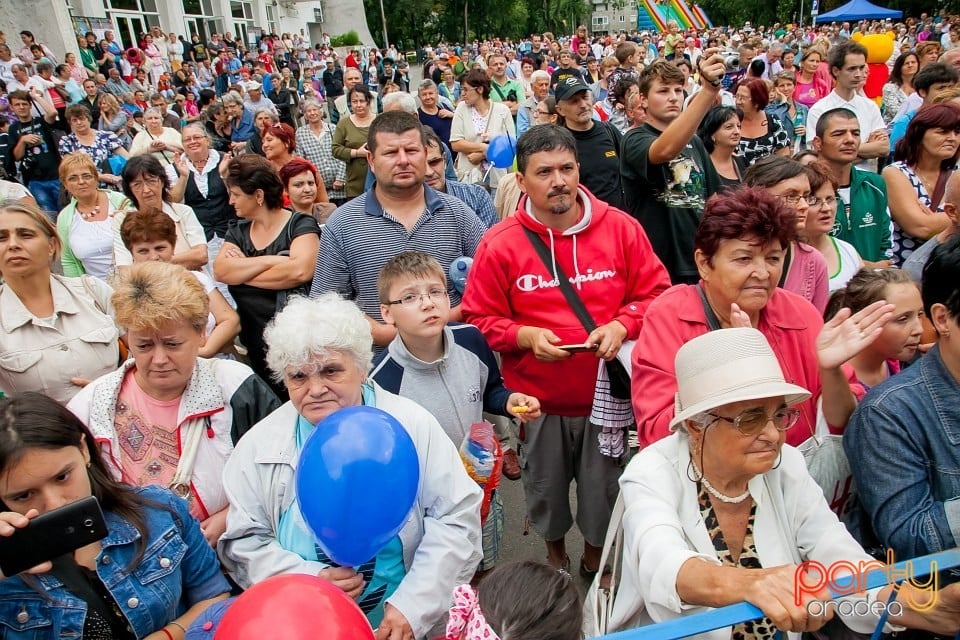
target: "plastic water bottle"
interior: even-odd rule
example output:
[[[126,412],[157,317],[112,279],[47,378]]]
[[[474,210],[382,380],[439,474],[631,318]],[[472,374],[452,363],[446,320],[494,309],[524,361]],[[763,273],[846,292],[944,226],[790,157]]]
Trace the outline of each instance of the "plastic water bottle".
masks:
[[[458,292],[464,293],[468,274],[472,266],[473,262],[472,258],[463,256],[455,259],[451,264],[449,270],[449,276]]]

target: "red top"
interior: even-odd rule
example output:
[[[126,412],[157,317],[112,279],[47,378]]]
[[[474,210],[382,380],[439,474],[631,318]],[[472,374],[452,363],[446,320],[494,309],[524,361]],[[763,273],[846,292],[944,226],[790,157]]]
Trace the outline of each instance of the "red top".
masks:
[[[673,417],[677,387],[674,365],[676,353],[683,344],[696,337],[707,333],[708,329],[700,296],[694,285],[676,285],[651,304],[632,355],[632,397],[640,443],[643,447],[669,435],[669,423]],[[812,398],[796,406],[801,412],[800,420],[787,432],[787,444],[798,445],[815,433],[817,401],[821,393],[816,341],[823,324],[821,316],[809,301],[791,292],[776,288],[762,312],[757,329],[766,336],[778,359],[787,382],[803,387],[812,393]]]
[[[527,196],[522,196],[516,213],[487,231],[476,252],[462,304],[465,320],[479,327],[492,348],[501,354],[506,387],[538,397],[545,414],[565,416],[585,416],[590,414],[599,362],[594,353],[582,353],[560,362],[541,362],[531,351],[518,348],[516,335],[522,326],[550,328],[565,344],[583,344],[588,334],[561,293],[552,271],[545,266],[524,231],[524,227],[534,230],[552,250],[553,257],[570,281],[599,326],[618,319],[627,330],[627,339],[636,339],[644,313],[655,297],[668,288],[670,278],[654,252],[645,233],[637,220],[597,199],[581,186],[580,201],[590,200],[580,220],[565,232],[551,232],[526,210]]]

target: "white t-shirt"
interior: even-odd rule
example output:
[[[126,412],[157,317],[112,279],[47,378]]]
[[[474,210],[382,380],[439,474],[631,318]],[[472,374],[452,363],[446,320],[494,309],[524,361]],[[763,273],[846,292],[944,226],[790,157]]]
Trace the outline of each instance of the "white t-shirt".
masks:
[[[866,141],[875,130],[887,130],[880,111],[876,103],[861,94],[855,94],[851,100],[847,101],[840,97],[834,90],[816,103],[810,108],[806,125],[806,144],[812,148],[813,139],[816,135],[816,126],[821,114],[836,108],[846,108],[856,114],[860,128],[861,141]],[[858,168],[876,173],[877,167],[876,159],[859,161],[855,166]]]
[[[19,200],[25,197],[32,197],[32,194],[22,185],[15,182],[4,180],[0,180],[0,200]]]
[[[837,251],[839,258],[839,266],[836,272],[829,275],[828,287],[830,293],[846,286],[849,281],[862,267],[862,258],[854,247],[849,243],[840,239],[835,238],[831,238]]]
[[[210,293],[216,288],[214,281],[205,273],[201,271],[190,271],[197,279],[209,297]],[[206,326],[206,335],[209,336],[216,326],[216,320],[212,311],[208,313],[208,318]]]
[[[112,217],[115,211],[112,204],[108,204],[108,215],[106,219],[101,221],[86,221],[78,211],[72,218],[70,232],[70,247],[77,259],[81,262],[86,273],[106,283],[114,263],[114,234]]]

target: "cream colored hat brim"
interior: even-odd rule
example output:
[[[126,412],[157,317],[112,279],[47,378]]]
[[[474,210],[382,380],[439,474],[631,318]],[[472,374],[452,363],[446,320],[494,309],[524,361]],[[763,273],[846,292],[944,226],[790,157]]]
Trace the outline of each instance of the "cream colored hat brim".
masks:
[[[746,388],[733,390],[726,393],[713,396],[701,402],[692,405],[675,414],[669,425],[670,431],[676,431],[679,425],[689,418],[706,411],[737,402],[772,398],[784,396],[786,405],[791,406],[807,400],[813,395],[807,390],[799,386],[780,381],[771,381],[753,384]]]

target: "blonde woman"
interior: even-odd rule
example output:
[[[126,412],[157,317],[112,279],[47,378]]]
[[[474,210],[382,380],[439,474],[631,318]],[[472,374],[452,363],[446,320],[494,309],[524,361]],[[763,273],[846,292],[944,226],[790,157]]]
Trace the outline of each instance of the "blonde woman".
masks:
[[[97,167],[88,155],[81,151],[63,156],[59,169],[59,177],[64,188],[71,197],[70,201],[57,217],[57,230],[62,246],[61,263],[64,275],[74,277],[86,274],[106,282],[114,267],[114,235],[112,218],[126,199],[123,193],[98,188]]]
[[[59,257],[62,245],[55,226],[37,207],[6,201],[0,207],[0,293],[0,389],[9,394],[28,391],[41,392],[62,403],[69,401],[88,381],[115,369],[119,356],[117,330],[111,317],[110,287],[92,277],[72,278],[53,274],[50,267]]]

